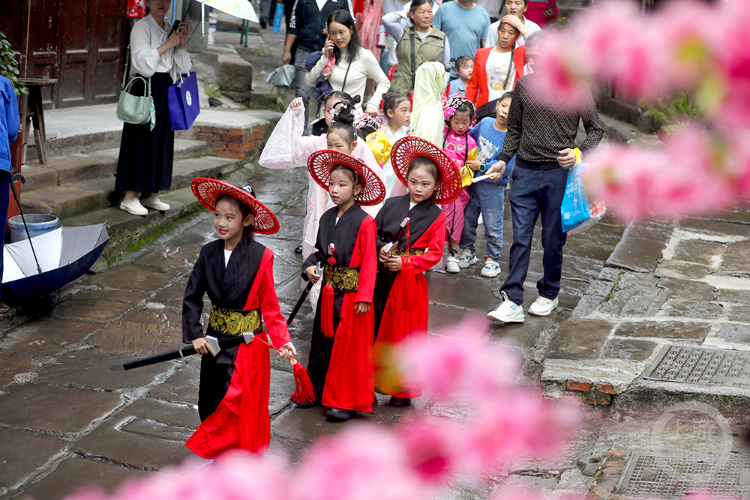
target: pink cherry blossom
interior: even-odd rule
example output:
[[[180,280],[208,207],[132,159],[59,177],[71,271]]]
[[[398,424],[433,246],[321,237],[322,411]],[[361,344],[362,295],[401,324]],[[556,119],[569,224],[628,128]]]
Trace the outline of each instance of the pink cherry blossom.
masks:
[[[363,500],[416,500],[429,497],[429,491],[414,473],[403,446],[392,432],[370,425],[351,425],[335,436],[323,439],[310,447],[304,455],[292,486],[294,498],[310,500],[327,500],[333,496],[340,498]]]

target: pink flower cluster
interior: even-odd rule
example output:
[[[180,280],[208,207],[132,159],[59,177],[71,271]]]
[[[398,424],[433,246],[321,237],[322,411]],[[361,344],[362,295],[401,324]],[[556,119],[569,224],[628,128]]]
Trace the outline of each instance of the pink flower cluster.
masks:
[[[435,497],[457,472],[481,479],[516,457],[555,453],[578,421],[576,413],[569,409],[552,404],[535,391],[520,387],[516,381],[520,363],[507,349],[485,341],[488,329],[484,321],[470,320],[444,331],[431,341],[412,344],[396,354],[403,371],[423,384],[426,392],[434,395],[434,405],[407,422],[387,427],[363,423],[350,425],[334,436],[323,438],[307,449],[298,465],[292,467],[286,458],[272,453],[262,459],[241,454],[223,456],[219,466],[203,467],[187,464],[178,469],[124,485],[109,499],[114,500],[202,500],[206,498],[217,500],[323,500],[334,497],[356,500],[427,500]],[[85,491],[68,500],[105,500],[106,496],[95,491]],[[533,494],[522,493],[518,500],[536,500]]]
[[[693,124],[671,135],[664,146],[651,148],[616,145],[597,149],[585,161],[591,166],[584,172],[584,181],[591,197],[605,200],[607,206],[625,220],[646,218],[650,216],[699,215],[717,212],[731,207],[736,201],[750,197],[750,134],[746,131],[728,130],[720,136],[711,137],[708,132]]]
[[[750,33],[746,28],[750,22],[750,12],[739,2],[718,2],[713,5],[695,0],[680,0],[672,2],[646,17],[635,2],[624,0],[609,0],[576,17],[564,30],[553,32],[546,40],[537,63],[542,89],[553,94],[560,100],[579,102],[583,95],[578,84],[582,80],[590,85],[609,81],[623,92],[639,97],[652,98],[665,96],[669,91],[696,88],[701,105],[707,116],[716,123],[731,126],[750,126],[750,51],[746,50],[750,42]],[[722,26],[721,33],[713,29],[717,22]]]
[[[701,126],[688,126],[670,136],[664,147],[652,148],[615,146],[598,151],[583,160],[590,165],[584,178],[591,197],[604,200],[608,208],[624,219],[682,215],[703,215],[727,208],[738,201],[750,198],[750,161],[748,129],[750,125],[750,34],[750,12],[742,2],[717,2],[712,5],[694,0],[676,0],[645,17],[636,3],[624,0],[607,0],[575,18],[566,29],[551,33],[542,43],[535,67],[537,90],[547,98],[579,107],[589,95],[584,83],[593,88],[600,83],[609,82],[621,92],[646,99],[664,98],[686,90],[693,92],[706,122]],[[713,28],[718,21],[723,26],[719,33]]]

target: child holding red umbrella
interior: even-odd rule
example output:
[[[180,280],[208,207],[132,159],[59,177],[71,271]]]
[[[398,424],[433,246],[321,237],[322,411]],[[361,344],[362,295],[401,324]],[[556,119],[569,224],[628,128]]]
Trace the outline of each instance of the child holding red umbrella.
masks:
[[[277,348],[282,357],[291,360],[296,351],[291,342],[285,319],[281,314],[278,299],[274,288],[272,251],[253,239],[253,233],[274,234],[280,229],[275,215],[259,201],[249,186],[241,189],[216,179],[199,178],[194,180],[191,187],[198,200],[214,214],[214,222],[219,238],[203,247],[187,284],[183,304],[182,326],[184,343],[192,343],[197,353],[202,354],[198,409],[202,424],[185,445],[201,457],[212,458],[229,449],[239,448],[255,453],[265,452],[270,442],[270,418],[268,408],[270,385],[270,364],[269,347]],[[206,333],[221,342],[252,332],[256,337],[249,343],[241,342],[238,346],[225,348],[215,354],[204,335],[201,320],[204,294],[209,295],[212,305]],[[265,320],[266,332],[261,326]]]
[[[360,207],[376,205],[385,198],[385,187],[380,177],[363,162],[347,154],[331,150],[323,150],[312,154],[308,161],[308,169],[313,180],[327,190],[335,206],[324,213],[320,219],[314,252],[305,260],[303,277],[313,282],[322,279],[316,269],[319,264],[323,265],[323,287],[315,316],[308,368],[316,399],[329,408],[326,413],[329,420],[336,422],[348,420],[354,411],[371,412],[374,396],[372,349],[374,338],[374,318],[371,306],[377,266],[377,254],[375,245],[376,225],[374,219]]]
[[[406,184],[408,195],[388,199],[377,216],[377,245],[379,253],[379,265],[374,297],[375,319],[377,338],[374,349],[376,389],[391,396],[390,405],[400,407],[409,406],[412,398],[421,397],[421,389],[405,380],[399,380],[394,375],[389,359],[393,346],[427,334],[428,322],[428,290],[424,273],[441,260],[446,237],[445,214],[437,205],[451,203],[458,197],[461,190],[461,178],[458,168],[445,152],[430,142],[417,137],[404,137],[394,144],[391,155],[393,169],[401,183]]]

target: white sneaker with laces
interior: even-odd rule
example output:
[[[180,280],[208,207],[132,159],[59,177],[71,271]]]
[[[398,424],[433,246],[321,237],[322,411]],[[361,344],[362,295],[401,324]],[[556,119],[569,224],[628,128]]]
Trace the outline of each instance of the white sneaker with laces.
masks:
[[[488,318],[494,321],[506,323],[519,323],[524,322],[524,313],[522,307],[514,303],[510,300],[505,292],[500,292],[503,300],[497,308],[487,314]]]
[[[142,206],[138,198],[134,198],[129,200],[123,200],[120,204],[119,208],[122,210],[134,215],[143,216],[148,215],[148,210]]]
[[[449,256],[446,261],[446,271],[450,273],[454,273],[455,274],[460,272],[459,262],[457,258],[453,256]]]
[[[475,253],[468,249],[465,249],[462,254],[459,260],[458,264],[460,268],[466,268],[474,263],[478,262],[478,260]]]
[[[170,209],[170,205],[161,201],[157,195],[153,194],[147,198],[141,198],[141,203],[144,207],[149,208],[160,211],[167,211]]]
[[[480,273],[480,275],[484,277],[493,278],[498,276],[500,272],[499,262],[493,259],[488,257],[485,262],[484,266]]]
[[[540,296],[534,302],[529,309],[529,313],[538,316],[546,316],[556,309],[558,305],[558,298],[550,299]]]

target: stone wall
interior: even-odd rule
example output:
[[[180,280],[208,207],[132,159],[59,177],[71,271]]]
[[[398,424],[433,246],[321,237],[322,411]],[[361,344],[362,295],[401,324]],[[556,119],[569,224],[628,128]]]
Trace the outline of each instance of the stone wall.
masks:
[[[260,154],[262,146],[273,129],[275,122],[267,121],[247,128],[221,128],[213,126],[199,126],[195,127],[194,139],[209,142],[211,147],[212,154],[224,157],[241,160]]]

